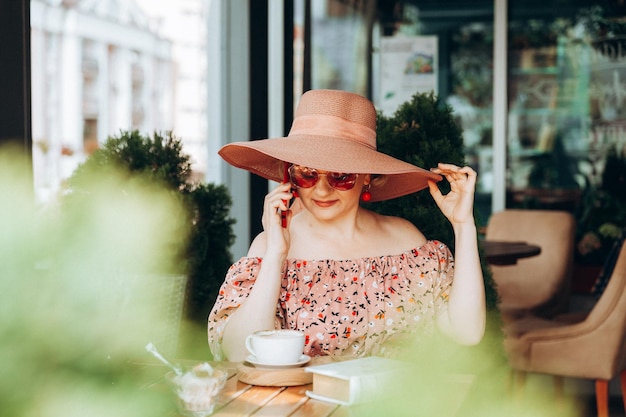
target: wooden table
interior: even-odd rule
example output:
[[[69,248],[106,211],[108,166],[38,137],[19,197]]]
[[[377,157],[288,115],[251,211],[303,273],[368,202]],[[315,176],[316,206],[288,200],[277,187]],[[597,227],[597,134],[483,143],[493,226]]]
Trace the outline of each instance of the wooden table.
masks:
[[[481,244],[485,258],[490,264],[497,265],[515,265],[519,259],[535,256],[541,253],[541,247],[537,245],[526,243],[528,242],[518,242],[498,241],[482,240]]]
[[[324,417],[328,416],[343,417],[357,415],[348,407],[343,407],[339,405],[312,399],[306,396],[306,391],[312,388],[311,384],[286,387],[282,386],[261,386],[251,385],[238,380],[238,368],[239,364],[231,362],[224,362],[210,363],[228,371],[229,377],[224,388],[216,401],[215,411],[210,416],[221,417],[269,416],[274,417],[289,416],[300,417]],[[163,374],[169,370],[158,364],[152,366],[156,378],[150,383],[146,384],[145,388],[157,388],[169,393],[169,387],[164,385],[163,375],[157,376],[159,372]],[[185,363],[185,361],[178,361],[178,363]],[[183,417],[177,413],[176,417]],[[138,366],[145,366],[143,363]]]
[[[218,401],[217,409],[212,416],[218,417],[267,416],[277,417],[284,416],[320,417],[329,416],[337,417],[350,415],[349,408],[308,398],[305,393],[311,389],[311,385],[307,385],[288,387],[277,387],[255,386],[240,382],[235,375],[229,379]]]
[[[312,389],[312,384],[293,386],[268,386],[252,385],[242,382],[238,378],[238,363],[219,362],[213,364],[229,371],[229,377],[224,388],[217,399],[215,409],[211,417],[280,417],[284,416],[297,417],[380,417],[381,406],[387,411],[387,405],[379,403],[373,407],[371,403],[367,403],[344,406],[313,399],[306,396],[306,391]],[[446,379],[442,387],[445,387],[445,404],[438,405],[438,417],[458,417],[458,412],[474,380],[474,375],[459,375]],[[423,405],[424,398],[419,397],[426,391],[417,389],[415,398],[406,398],[412,403],[411,410],[415,410]],[[148,386],[154,387],[158,386],[164,389],[162,376],[159,381]],[[396,398],[390,404],[397,408]],[[428,381],[428,386],[433,386],[432,381]],[[450,392],[454,392],[455,396],[450,396]],[[392,417],[395,411],[390,411]]]

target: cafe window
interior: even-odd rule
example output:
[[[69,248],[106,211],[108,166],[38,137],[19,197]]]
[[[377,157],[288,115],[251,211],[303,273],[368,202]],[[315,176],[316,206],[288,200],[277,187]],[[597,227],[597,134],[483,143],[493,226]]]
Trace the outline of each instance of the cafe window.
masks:
[[[522,1],[390,1],[381,2],[329,0],[309,3],[317,5],[311,11],[311,88],[341,88],[367,95],[381,108],[381,82],[385,78],[381,45],[391,39],[412,39],[425,45],[427,40],[434,39],[435,78],[431,85],[416,86],[406,92],[408,98],[421,89],[431,89],[452,108],[463,130],[467,162],[478,170],[477,206],[486,220],[493,209],[512,207],[560,209],[578,212],[591,189],[608,186],[602,183],[606,165],[623,173],[616,178],[623,178],[626,137],[626,112],[623,100],[626,76],[626,6],[618,0],[589,1],[574,0]],[[506,88],[493,91],[494,70],[499,61],[506,64]],[[505,28],[506,48],[501,55],[494,56],[494,36],[496,24]],[[508,16],[497,22],[494,6],[505,6]],[[494,158],[505,159],[504,169],[499,172],[494,169]],[[502,133],[494,132],[494,120],[507,124]],[[496,144],[507,150],[501,156],[493,154]],[[493,109],[498,94],[503,95],[501,108]],[[502,203],[492,201],[497,192],[503,196]]]
[[[522,2],[511,2],[509,22],[509,35],[508,160],[507,184],[509,205],[526,207],[574,209],[589,187],[600,186],[607,158],[614,153],[624,156],[626,117],[621,103],[626,81],[626,8],[613,2],[570,2],[569,7],[544,9],[523,7]]]

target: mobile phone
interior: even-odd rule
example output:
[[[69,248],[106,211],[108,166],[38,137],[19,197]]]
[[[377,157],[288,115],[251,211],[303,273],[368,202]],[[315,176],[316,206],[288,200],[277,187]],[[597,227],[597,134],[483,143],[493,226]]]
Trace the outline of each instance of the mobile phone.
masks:
[[[283,177],[283,183],[285,183],[289,182],[289,164],[285,162],[284,164]],[[283,228],[287,228],[287,211],[282,210],[284,211],[281,211],[281,224]],[[283,200],[284,204],[287,206],[288,202],[287,200]]]

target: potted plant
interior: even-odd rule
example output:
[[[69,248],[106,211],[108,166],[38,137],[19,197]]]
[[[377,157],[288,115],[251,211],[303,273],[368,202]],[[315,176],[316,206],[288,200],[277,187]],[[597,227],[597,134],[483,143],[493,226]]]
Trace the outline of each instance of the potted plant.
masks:
[[[178,248],[174,265],[164,266],[162,271],[156,272],[173,276],[182,275],[186,278],[186,289],[184,293],[184,315],[189,332],[196,332],[196,336],[190,339],[190,347],[195,343],[191,340],[205,339],[206,318],[216,298],[217,293],[232,259],[230,248],[234,240],[233,225],[235,220],[228,217],[232,200],[226,187],[222,185],[195,183],[191,182],[191,168],[190,157],[183,153],[181,141],[170,132],[142,135],[138,130],[122,131],[117,135],[109,137],[102,147],[91,154],[89,158],[75,170],[68,182],[71,198],[84,198],[89,196],[90,178],[107,175],[114,170],[123,172],[129,181],[143,181],[170,191],[173,198],[179,200],[185,212],[178,227],[179,233],[173,239],[173,247]],[[120,196],[125,191],[120,189]]]
[[[622,18],[621,6],[617,5],[611,6],[605,6],[595,5],[588,8],[581,9],[577,17],[577,23],[583,29],[586,40],[601,53],[607,53],[606,45],[611,45],[611,41],[615,41],[615,47],[626,33],[626,24]]]
[[[618,153],[616,149],[612,148],[607,155],[605,164],[600,183],[596,185],[589,182],[582,195],[580,206],[576,214],[577,218],[577,230],[576,234],[574,284],[582,291],[590,289],[605,263],[608,252],[626,225],[626,196],[624,192],[626,188],[626,156]]]

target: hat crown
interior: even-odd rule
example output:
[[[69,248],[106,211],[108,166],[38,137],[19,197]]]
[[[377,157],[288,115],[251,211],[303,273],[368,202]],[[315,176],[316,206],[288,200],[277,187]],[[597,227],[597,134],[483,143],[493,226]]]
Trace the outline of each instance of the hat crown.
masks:
[[[294,116],[294,120],[301,116],[320,115],[325,115],[338,117],[376,131],[376,110],[372,103],[366,98],[354,93],[343,91],[323,90],[311,90],[306,92],[302,95]]]

